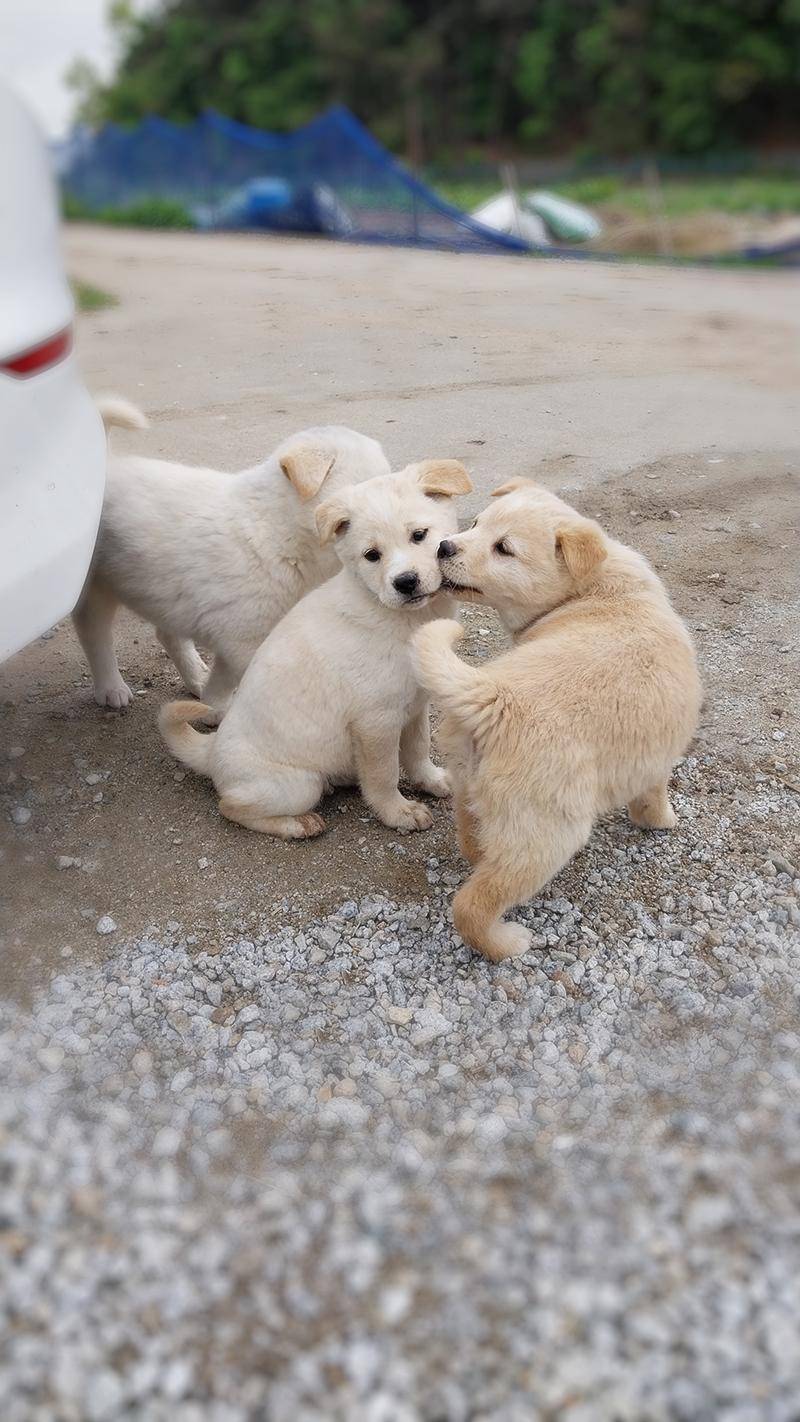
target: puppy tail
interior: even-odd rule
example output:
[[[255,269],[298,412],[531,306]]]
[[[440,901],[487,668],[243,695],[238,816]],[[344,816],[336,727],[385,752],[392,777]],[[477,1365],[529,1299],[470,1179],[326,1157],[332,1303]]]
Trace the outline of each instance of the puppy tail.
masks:
[[[464,628],[455,620],[441,619],[427,624],[414,635],[411,645],[412,662],[418,680],[442,709],[453,714],[475,734],[480,735],[485,725],[487,712],[491,712],[497,697],[497,690],[485,675],[484,669],[471,666],[460,659],[453,651],[454,644],[464,636]]]
[[[170,702],[162,706],[158,714],[158,726],[163,739],[168,747],[178,759],[199,774],[210,775],[209,764],[214,738],[198,733],[190,723],[209,713],[212,709],[196,700]]]
[[[114,396],[106,396],[98,399],[96,403],[105,427],[107,435],[112,426],[133,430],[143,430],[149,428],[149,421],[142,411],[130,402],[120,397]]]

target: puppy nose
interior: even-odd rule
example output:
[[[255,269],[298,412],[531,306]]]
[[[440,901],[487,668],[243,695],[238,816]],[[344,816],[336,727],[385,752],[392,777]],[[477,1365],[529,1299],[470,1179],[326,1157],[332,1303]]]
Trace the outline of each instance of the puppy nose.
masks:
[[[419,581],[417,573],[413,572],[407,572],[397,575],[393,580],[393,585],[397,591],[403,594],[410,595],[414,593],[417,588]]]
[[[449,540],[444,540],[440,542],[437,551],[437,558],[441,559],[445,559],[453,557],[457,551],[455,543]]]

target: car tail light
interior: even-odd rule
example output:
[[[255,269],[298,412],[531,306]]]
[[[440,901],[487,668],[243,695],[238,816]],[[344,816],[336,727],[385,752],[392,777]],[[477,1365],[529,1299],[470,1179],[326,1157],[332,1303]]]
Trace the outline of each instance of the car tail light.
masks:
[[[69,353],[72,347],[73,335],[70,325],[52,337],[12,357],[0,361],[0,372],[19,378],[27,378],[38,374],[63,360]]]

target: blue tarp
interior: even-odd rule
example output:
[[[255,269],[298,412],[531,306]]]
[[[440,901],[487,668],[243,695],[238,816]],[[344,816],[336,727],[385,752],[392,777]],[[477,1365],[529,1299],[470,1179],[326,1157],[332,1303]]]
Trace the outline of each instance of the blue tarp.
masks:
[[[151,116],[129,130],[111,124],[95,132],[81,127],[54,148],[54,163],[64,191],[88,212],[126,208],[142,199],[158,197],[179,201],[199,228],[313,232],[348,239],[477,251],[527,252],[533,249],[517,237],[496,232],[441,199],[386,151],[345,107],[336,106],[290,135],[256,130],[209,110],[185,126]],[[800,243],[792,241],[754,246],[710,260],[731,259],[800,265]],[[552,245],[546,255],[613,262],[615,255]]]
[[[276,134],[257,130],[209,111],[185,127],[152,116],[129,130],[111,124],[96,132],[79,128],[58,150],[54,158],[64,192],[90,212],[124,208],[144,198],[161,197],[181,202],[199,227],[321,232],[362,241],[398,243],[475,251],[528,251],[525,242],[490,230],[438,197],[394,159],[345,108],[336,106],[293,134]]]

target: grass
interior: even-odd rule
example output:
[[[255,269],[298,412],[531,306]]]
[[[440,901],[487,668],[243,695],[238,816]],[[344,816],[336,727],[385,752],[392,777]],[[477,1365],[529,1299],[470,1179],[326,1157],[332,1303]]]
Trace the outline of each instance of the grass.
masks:
[[[785,213],[800,213],[800,175],[774,176],[759,176],[744,175],[728,179],[710,178],[692,180],[667,178],[661,183],[666,216],[677,217],[704,212],[721,212],[729,214],[750,214],[767,215]],[[648,190],[641,183],[627,187],[620,185],[617,191],[609,194],[604,200],[627,209],[634,213],[645,213],[651,210],[652,199]],[[563,191],[579,200],[580,184],[565,185]]]
[[[74,279],[71,284],[77,308],[81,312],[93,312],[109,308],[117,304],[117,297],[91,284]]]
[[[108,207],[93,209],[66,195],[62,205],[63,216],[69,220],[78,220],[125,226],[163,230],[188,230],[195,228],[195,223],[187,208],[177,200],[157,196],[139,199],[122,207]]]
[[[433,177],[425,180],[441,198],[463,211],[469,212],[487,200],[501,190],[502,182],[498,175],[497,180],[450,180]]]
[[[704,212],[722,212],[730,214],[763,214],[800,213],[800,173],[717,177],[680,178],[662,177],[663,207],[667,216],[676,217]],[[526,187],[541,186],[592,207],[606,204],[634,216],[650,214],[653,200],[648,189],[642,182],[630,182],[613,175],[599,175],[560,182],[522,185]],[[479,180],[442,180],[435,183],[436,190],[451,203],[468,211],[498,192],[502,186],[499,177]]]

